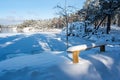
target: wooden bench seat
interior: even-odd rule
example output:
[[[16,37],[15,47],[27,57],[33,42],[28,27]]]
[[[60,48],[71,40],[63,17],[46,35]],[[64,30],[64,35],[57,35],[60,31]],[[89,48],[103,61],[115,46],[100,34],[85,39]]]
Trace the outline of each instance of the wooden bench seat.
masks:
[[[100,42],[96,42],[98,43],[93,43],[80,45],[69,47],[67,50],[67,52],[69,52],[73,54],[73,63],[78,63],[79,61],[79,57],[80,51],[88,50],[89,49],[93,48],[100,47],[100,52],[105,52],[105,47],[106,43]]]

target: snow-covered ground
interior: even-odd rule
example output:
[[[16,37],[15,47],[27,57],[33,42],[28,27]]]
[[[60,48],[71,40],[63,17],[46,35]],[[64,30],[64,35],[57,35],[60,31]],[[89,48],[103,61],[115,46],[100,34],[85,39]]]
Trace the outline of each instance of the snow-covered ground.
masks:
[[[89,50],[83,51],[80,53],[79,58],[80,62],[77,64],[73,64],[72,61],[72,54],[66,52],[66,40],[65,36],[58,33],[46,32],[42,32],[44,33],[27,33],[5,34],[4,33],[0,34],[0,80],[119,80],[120,78],[120,41],[114,41],[114,44],[108,44],[106,47],[106,51],[101,53],[99,52],[99,48],[94,48]],[[73,36],[69,37],[69,46],[71,46],[89,43],[94,42],[93,40],[89,40],[77,37],[71,37]],[[119,36],[115,31],[117,37]]]

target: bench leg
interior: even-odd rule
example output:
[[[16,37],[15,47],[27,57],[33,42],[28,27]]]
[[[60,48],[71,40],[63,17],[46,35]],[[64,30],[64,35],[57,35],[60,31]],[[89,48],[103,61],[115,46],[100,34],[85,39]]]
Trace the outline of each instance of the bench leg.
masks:
[[[73,54],[73,63],[78,63],[79,61],[79,55],[80,51],[74,51]]]
[[[100,46],[100,52],[105,52],[105,45],[101,45],[103,46]]]

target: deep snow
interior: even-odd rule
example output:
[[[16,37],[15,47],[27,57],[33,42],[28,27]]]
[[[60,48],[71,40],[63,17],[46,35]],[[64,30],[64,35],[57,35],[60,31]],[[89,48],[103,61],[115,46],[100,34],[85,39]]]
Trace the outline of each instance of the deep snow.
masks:
[[[12,34],[8,33],[4,34],[0,34],[0,60],[1,60],[12,57],[16,56],[33,54],[40,53],[46,51],[66,51],[66,40],[65,36],[59,34],[48,32],[46,33],[24,33]],[[91,42],[89,41],[83,40],[83,39],[81,40],[80,38],[76,37],[70,37],[69,40],[69,46],[81,44]]]
[[[47,32],[45,33],[28,33],[6,34],[0,34],[0,80],[119,80],[120,78],[120,48],[119,41],[115,42],[113,43],[115,44],[108,44],[106,47],[106,51],[101,53],[99,52],[99,48],[94,48],[89,50],[83,51],[80,53],[79,58],[80,62],[77,64],[73,64],[72,61],[72,54],[66,52],[66,40],[65,36],[58,33],[55,33]],[[77,37],[69,37],[69,46],[84,44],[88,44],[95,41],[93,41]]]

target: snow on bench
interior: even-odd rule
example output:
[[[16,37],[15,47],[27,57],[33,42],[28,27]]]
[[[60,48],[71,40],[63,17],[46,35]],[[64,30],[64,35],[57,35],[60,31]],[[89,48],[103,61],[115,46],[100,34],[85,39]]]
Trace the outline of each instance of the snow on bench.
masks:
[[[69,47],[67,50],[67,52],[73,53],[73,63],[78,63],[79,61],[79,57],[80,51],[82,51],[93,48],[100,47],[100,52],[105,52],[105,47],[106,43],[104,42],[96,42],[98,43],[93,43],[80,45]]]

